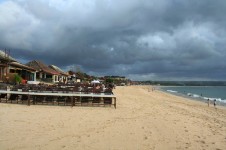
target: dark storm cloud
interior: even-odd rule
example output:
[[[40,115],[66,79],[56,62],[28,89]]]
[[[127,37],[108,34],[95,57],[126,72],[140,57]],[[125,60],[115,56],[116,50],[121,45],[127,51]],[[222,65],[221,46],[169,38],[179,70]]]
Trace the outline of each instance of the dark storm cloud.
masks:
[[[133,79],[144,80],[226,80],[226,64],[224,63],[226,54],[226,21],[223,16],[226,12],[226,0],[220,0],[215,1],[209,0],[167,0],[126,0],[122,1],[118,0],[89,0],[85,1],[77,0],[38,0],[34,1],[22,0],[13,0],[0,2],[0,48],[6,48],[11,49],[11,54],[16,58],[24,62],[36,59],[41,60],[48,64],[54,64],[65,69],[69,69],[72,65],[77,65],[81,67],[83,71],[96,75],[124,75]]]

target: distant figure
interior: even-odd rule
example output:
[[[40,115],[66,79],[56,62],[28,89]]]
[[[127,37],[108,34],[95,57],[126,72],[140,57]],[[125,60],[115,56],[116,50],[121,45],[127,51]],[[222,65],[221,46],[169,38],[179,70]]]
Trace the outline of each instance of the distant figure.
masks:
[[[216,107],[216,99],[214,99],[214,107]]]
[[[208,108],[210,104],[210,99],[208,98],[207,102],[208,100]]]
[[[105,86],[103,83],[101,86],[104,90]]]

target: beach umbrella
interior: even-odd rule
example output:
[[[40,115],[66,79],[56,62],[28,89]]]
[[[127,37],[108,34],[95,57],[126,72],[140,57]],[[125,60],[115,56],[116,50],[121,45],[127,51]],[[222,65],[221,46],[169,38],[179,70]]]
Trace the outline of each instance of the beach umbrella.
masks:
[[[92,84],[100,83],[100,81],[96,80],[91,81]]]

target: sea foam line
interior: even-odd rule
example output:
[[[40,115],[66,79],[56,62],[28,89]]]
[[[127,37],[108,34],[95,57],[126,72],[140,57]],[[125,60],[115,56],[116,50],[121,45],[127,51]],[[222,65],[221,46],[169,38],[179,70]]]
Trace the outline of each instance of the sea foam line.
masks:
[[[170,90],[166,90],[169,92],[174,93],[178,93],[178,91]]]
[[[220,98],[205,97],[203,97],[200,95],[191,93],[187,93],[186,95],[194,98],[199,98],[207,100],[209,99],[210,101],[214,101],[215,100],[219,102],[226,103],[226,99],[224,100],[223,100]],[[167,92],[174,93],[180,93],[178,91],[170,90],[166,90]],[[182,92],[181,94],[183,94]]]

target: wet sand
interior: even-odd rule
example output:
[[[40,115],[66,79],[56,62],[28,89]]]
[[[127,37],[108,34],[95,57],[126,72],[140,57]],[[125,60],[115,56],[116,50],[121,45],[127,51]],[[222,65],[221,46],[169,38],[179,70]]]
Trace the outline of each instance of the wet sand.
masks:
[[[152,92],[148,86],[128,86],[126,87],[116,87],[114,92],[117,97],[117,110],[112,107],[82,107],[56,106],[34,105],[28,106],[24,105],[0,103],[0,149],[30,150],[31,149],[92,149],[101,150],[132,149],[136,150],[151,149],[208,149],[213,150],[226,149],[226,111],[225,107],[219,107],[215,109],[212,104],[209,108],[206,103],[187,99],[156,90]]]

